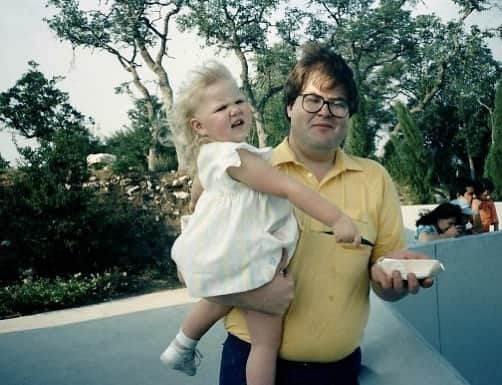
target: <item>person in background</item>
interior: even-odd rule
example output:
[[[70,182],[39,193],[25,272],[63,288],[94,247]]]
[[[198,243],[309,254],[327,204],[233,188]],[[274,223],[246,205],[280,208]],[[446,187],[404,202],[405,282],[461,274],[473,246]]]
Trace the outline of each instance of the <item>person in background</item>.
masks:
[[[472,204],[473,210],[477,209],[479,216],[481,224],[481,232],[489,232],[492,225],[493,225],[494,231],[498,231],[499,227],[499,223],[496,208],[493,199],[491,198],[491,194],[494,190],[494,186],[491,180],[487,178],[480,179],[476,193],[476,198],[474,199]]]
[[[456,177],[451,186],[450,193],[450,197],[451,203],[456,204],[460,206],[466,206],[471,207],[475,191],[475,184],[473,180],[469,178],[461,177]]]
[[[456,227],[462,222],[462,213],[461,208],[457,205],[449,203],[442,203],[428,213],[422,214],[416,222],[415,240],[420,241],[431,241],[441,239],[454,238],[460,235],[460,227]]]
[[[460,206],[463,215],[461,223],[461,235],[468,235],[480,232],[481,230],[481,224],[478,211],[473,209],[472,205],[475,193],[475,183],[472,179],[463,177],[457,177],[453,182],[450,191],[450,203]]]

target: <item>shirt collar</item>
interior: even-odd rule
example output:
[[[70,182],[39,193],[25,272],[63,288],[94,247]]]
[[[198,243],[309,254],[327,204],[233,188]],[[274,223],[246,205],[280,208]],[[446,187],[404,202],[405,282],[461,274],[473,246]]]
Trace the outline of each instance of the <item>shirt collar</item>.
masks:
[[[333,177],[347,170],[362,171],[363,168],[358,161],[358,158],[348,155],[340,148],[336,150],[335,163],[327,176]],[[295,155],[289,144],[288,137],[286,137],[275,149],[274,154],[271,161],[273,166],[276,166],[287,163],[292,163],[303,166],[301,162],[297,160]]]

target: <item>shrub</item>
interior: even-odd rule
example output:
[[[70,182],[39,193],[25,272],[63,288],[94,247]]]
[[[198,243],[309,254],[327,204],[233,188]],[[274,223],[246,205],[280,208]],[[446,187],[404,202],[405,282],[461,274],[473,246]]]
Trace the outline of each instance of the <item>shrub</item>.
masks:
[[[20,282],[6,286],[0,288],[0,319],[32,314],[91,304],[135,294],[161,289],[180,287],[180,283],[175,277],[175,272],[167,275],[155,270],[147,269],[135,275],[131,275],[124,271],[115,268],[103,273],[84,275],[79,273],[66,277],[45,278],[33,279],[29,275]]]
[[[118,295],[129,291],[127,274],[115,271],[87,276],[83,276],[79,273],[67,279],[57,277],[53,279],[43,278],[33,281],[28,277],[21,283],[0,288],[0,318],[17,316],[83,305],[114,297]]]
[[[101,272],[116,266],[128,272],[140,271],[151,264],[163,270],[173,269],[166,253],[172,240],[168,235],[165,223],[159,220],[153,212],[133,205],[117,191],[106,195],[100,195],[91,190],[69,191],[64,188],[52,187],[48,193],[49,186],[33,185],[23,176],[11,186],[0,185],[0,281],[13,282],[19,278],[19,271],[33,269],[36,277],[53,277],[57,275],[63,276],[80,272],[87,273]]]

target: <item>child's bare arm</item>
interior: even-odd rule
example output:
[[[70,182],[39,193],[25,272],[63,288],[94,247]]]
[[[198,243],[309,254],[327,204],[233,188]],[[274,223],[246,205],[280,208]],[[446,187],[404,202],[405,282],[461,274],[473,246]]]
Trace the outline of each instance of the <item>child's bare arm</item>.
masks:
[[[309,188],[282,173],[257,155],[245,150],[238,150],[241,160],[241,165],[238,167],[230,167],[227,171],[231,177],[244,183],[254,190],[285,198],[291,201],[295,206],[304,211],[309,215],[327,225],[333,227],[336,240],[339,242],[347,242],[359,245],[361,241],[361,237],[359,232],[352,220],[334,205],[320,195]]]

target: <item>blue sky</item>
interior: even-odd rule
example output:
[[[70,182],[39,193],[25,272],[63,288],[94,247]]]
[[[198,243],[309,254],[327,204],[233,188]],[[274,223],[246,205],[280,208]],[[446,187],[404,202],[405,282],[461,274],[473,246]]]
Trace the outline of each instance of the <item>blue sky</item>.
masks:
[[[114,87],[131,79],[112,56],[103,53],[78,50],[74,54],[69,43],[60,43],[42,19],[49,15],[49,10],[44,6],[45,0],[17,0],[15,1],[1,1],[0,6],[0,32],[3,47],[0,76],[0,90],[4,91],[12,86],[28,68],[27,62],[32,59],[40,64],[40,69],[48,78],[54,76],[64,76],[65,80],[59,83],[59,88],[69,93],[73,105],[83,114],[93,117],[97,123],[94,133],[100,136],[106,136],[121,128],[127,121],[127,110],[131,108],[131,101],[128,96],[114,94]],[[205,60],[215,57],[230,67],[238,77],[237,60],[231,56],[218,55],[211,49],[201,49],[199,42],[194,36],[175,34],[170,46],[170,53],[175,59],[165,61],[173,88],[177,89],[189,70],[199,65]],[[450,0],[427,0],[420,7],[420,12],[435,13],[446,18],[455,16],[456,11]],[[9,133],[0,131],[0,152],[5,159],[12,161],[17,155]],[[495,25],[502,20],[502,11],[491,11],[471,18],[471,22],[483,25]],[[499,39],[490,44],[497,59],[502,61],[502,43]],[[81,0],[81,4],[93,4],[96,0]]]

